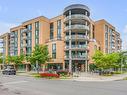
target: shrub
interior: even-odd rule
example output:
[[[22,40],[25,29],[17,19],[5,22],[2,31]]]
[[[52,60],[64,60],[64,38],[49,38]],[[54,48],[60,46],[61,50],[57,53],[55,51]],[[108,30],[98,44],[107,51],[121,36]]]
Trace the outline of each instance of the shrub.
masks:
[[[40,76],[44,78],[59,78],[59,75],[58,74],[48,73],[40,73]]]
[[[61,75],[68,75],[69,72],[64,70],[60,70],[56,72],[58,73],[56,74]]]

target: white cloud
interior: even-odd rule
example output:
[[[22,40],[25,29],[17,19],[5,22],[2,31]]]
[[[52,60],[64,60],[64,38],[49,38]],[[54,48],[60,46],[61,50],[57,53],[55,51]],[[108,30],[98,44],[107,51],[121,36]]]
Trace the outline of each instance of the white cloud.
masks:
[[[16,26],[16,24],[3,22],[0,22],[0,36],[2,34],[10,31],[10,28]]]

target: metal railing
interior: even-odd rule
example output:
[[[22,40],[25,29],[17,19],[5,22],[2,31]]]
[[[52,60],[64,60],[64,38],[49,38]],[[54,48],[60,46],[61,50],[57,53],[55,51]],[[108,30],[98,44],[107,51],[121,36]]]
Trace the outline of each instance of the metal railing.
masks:
[[[66,21],[70,19],[84,19],[90,21],[89,17],[85,15],[81,14],[74,14],[76,15],[72,15],[65,17],[64,21]]]
[[[85,25],[81,25],[77,24],[78,25],[74,25],[66,26],[65,28],[65,32],[66,30],[75,29],[82,29],[90,31],[89,30],[89,26]]]

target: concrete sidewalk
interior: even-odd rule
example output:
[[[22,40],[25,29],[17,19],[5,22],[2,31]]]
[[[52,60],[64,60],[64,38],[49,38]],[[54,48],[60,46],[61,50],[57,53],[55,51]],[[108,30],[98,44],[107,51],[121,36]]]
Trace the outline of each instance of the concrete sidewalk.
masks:
[[[110,76],[100,76],[95,74],[83,73],[84,74],[79,74],[79,77],[73,77],[69,79],[59,79],[62,80],[67,80],[80,81],[89,81],[98,82],[101,81],[99,82],[108,81],[113,81],[122,80],[127,77],[127,73],[123,74],[121,74]],[[23,72],[21,73],[17,73],[17,75],[26,76],[30,76],[31,78],[31,73],[36,73],[34,72]]]
[[[127,72],[126,74],[122,74],[110,76],[91,76],[93,75],[89,76],[82,76],[75,78],[77,77],[72,78],[72,80],[79,81],[96,81],[94,82],[98,81],[102,82],[101,81],[103,82],[104,81],[113,81],[122,80],[127,77]]]

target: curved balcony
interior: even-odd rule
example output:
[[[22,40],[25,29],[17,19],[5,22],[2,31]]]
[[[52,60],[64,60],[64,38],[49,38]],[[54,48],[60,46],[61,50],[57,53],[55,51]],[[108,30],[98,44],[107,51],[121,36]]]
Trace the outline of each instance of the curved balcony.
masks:
[[[28,38],[25,36],[23,36],[23,40],[26,40]]]
[[[83,25],[82,25],[76,24],[78,25],[73,25],[67,26],[65,27],[65,31],[72,30],[80,30],[78,31],[83,30],[88,30],[89,32],[89,26]]]
[[[65,36],[65,40],[68,41],[69,39],[76,40],[89,40],[89,36],[83,35],[71,35],[71,37],[69,36]]]
[[[72,45],[70,49],[69,46],[65,46],[65,50],[69,50],[69,49],[73,50],[77,50],[81,51],[84,50],[82,51],[87,50],[90,48],[88,46],[84,45]]]
[[[87,59],[87,55],[83,56],[79,55],[72,55],[71,58],[73,60],[86,60]],[[70,59],[69,56],[65,56],[65,58],[64,56],[65,60],[69,60]]]
[[[69,20],[80,20],[78,21],[82,20],[85,20],[90,21],[89,17],[85,15],[79,14],[74,14],[76,15],[72,15],[65,17],[64,22],[68,21]]]

